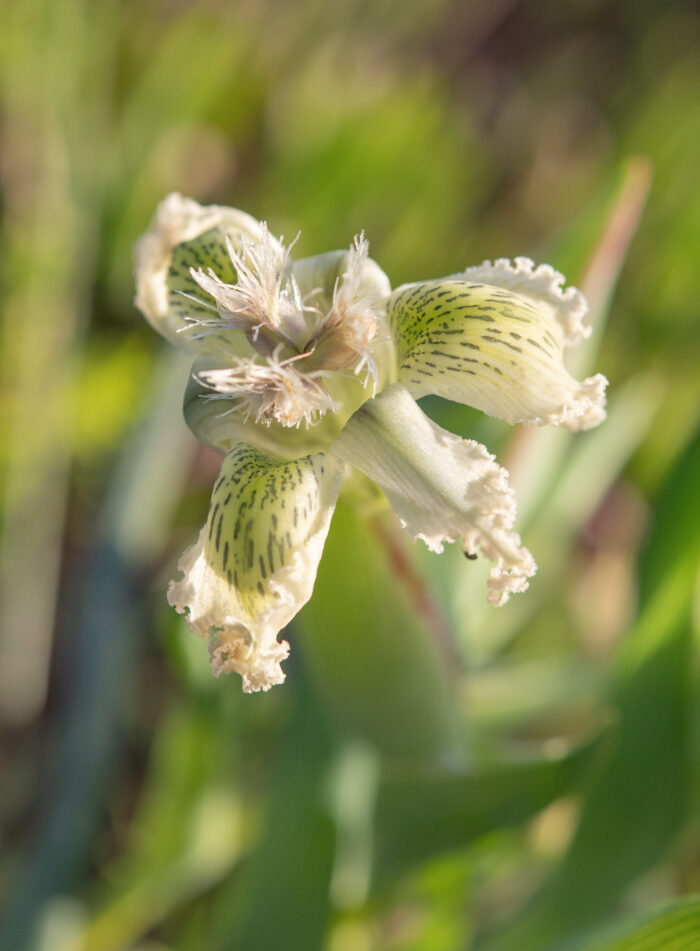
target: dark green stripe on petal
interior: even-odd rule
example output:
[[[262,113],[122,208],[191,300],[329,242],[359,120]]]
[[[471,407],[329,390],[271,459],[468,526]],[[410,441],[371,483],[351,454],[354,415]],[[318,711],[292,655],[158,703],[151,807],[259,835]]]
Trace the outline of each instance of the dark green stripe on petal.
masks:
[[[210,269],[223,281],[236,284],[237,276],[226,243],[226,231],[220,227],[215,227],[188,241],[180,243],[173,249],[166,280],[169,308],[181,318],[184,324],[187,318],[197,317],[206,319],[216,314],[216,306],[211,296],[205,293],[191,274],[192,269],[206,272]]]
[[[241,674],[245,691],[264,689],[284,679],[279,663],[288,653],[288,645],[276,641],[277,634],[310,597],[328,527],[342,481],[343,464],[321,453],[289,462],[272,458],[243,443],[225,456],[213,493],[208,518],[196,545],[186,551],[180,563],[185,578],[171,583],[168,600],[186,617],[190,628],[203,636],[212,636],[212,663],[216,673],[235,671]]]
[[[215,303],[192,278],[189,268],[213,269],[220,278],[235,281],[236,275],[226,245],[227,236],[235,249],[240,248],[243,238],[254,244],[260,241],[263,233],[262,225],[253,217],[239,210],[215,205],[205,206],[174,192],[159,205],[149,229],[138,242],[136,248],[136,304],[155,329],[178,347],[205,353],[209,343],[202,345],[200,340],[182,336],[189,319],[205,319],[216,315]],[[193,295],[194,300],[182,295]]]
[[[398,353],[399,379],[416,398],[430,393],[471,405],[510,423],[525,422],[562,424],[585,429],[603,419],[605,377],[597,376],[579,383],[568,374],[563,363],[563,335],[550,307],[494,285],[447,279],[402,286],[389,299],[388,314]]]

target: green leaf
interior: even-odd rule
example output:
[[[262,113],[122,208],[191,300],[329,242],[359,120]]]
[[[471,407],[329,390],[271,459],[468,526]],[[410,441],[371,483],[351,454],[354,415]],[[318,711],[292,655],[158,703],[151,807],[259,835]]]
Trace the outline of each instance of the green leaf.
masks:
[[[522,919],[513,927],[482,945],[491,951],[542,951],[558,940],[600,919],[628,883],[662,857],[685,819],[691,780],[690,724],[692,713],[692,606],[700,543],[697,526],[700,522],[700,500],[697,489],[700,466],[700,433],[682,458],[657,500],[654,524],[641,564],[640,612],[636,624],[623,641],[616,659],[612,704],[618,710],[620,729],[609,758],[591,778],[577,833],[562,864]]]
[[[375,874],[379,883],[439,854],[464,848],[475,840],[495,830],[516,825],[531,817],[560,796],[570,792],[590,763],[593,751],[599,749],[600,735],[558,756],[499,763],[488,768],[449,771],[445,768],[426,766],[397,767],[386,771],[379,788],[376,812]]]
[[[640,918],[628,919],[572,945],[568,945],[561,951],[690,951],[700,945],[700,897],[690,897],[656,909]]]
[[[338,504],[319,569],[314,594],[296,622],[309,668],[320,690],[345,724],[389,754],[435,755],[446,748],[454,721],[445,658],[438,639],[443,632],[431,625],[429,598],[403,547],[403,536],[391,534],[392,529],[377,521],[368,524],[341,500]]]
[[[330,882],[335,848],[335,827],[325,802],[326,780],[333,745],[322,713],[303,682],[296,697],[296,709],[283,738],[264,830],[249,863],[238,877],[234,877],[221,893],[215,911],[213,936],[205,945],[209,949],[244,948],[248,951],[268,951],[279,946],[282,935],[284,951],[320,951],[328,915]]]

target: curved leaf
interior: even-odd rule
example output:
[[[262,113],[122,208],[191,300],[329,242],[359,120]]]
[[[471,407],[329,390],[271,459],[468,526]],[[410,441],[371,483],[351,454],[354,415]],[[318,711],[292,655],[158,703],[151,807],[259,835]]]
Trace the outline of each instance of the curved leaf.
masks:
[[[693,620],[692,609],[700,544],[700,499],[697,488],[700,466],[700,437],[698,433],[662,490],[657,502],[654,523],[641,563],[640,609],[637,621],[621,645],[616,661],[612,702],[619,712],[620,731],[609,759],[592,775],[577,832],[562,864],[518,923],[481,946],[491,951],[543,951],[557,941],[600,919],[630,881],[661,859],[686,817],[691,782],[692,650]]]
[[[572,945],[567,945],[563,951],[689,951],[700,946],[700,897],[691,897],[655,910],[641,919],[637,918],[619,923],[599,934]]]

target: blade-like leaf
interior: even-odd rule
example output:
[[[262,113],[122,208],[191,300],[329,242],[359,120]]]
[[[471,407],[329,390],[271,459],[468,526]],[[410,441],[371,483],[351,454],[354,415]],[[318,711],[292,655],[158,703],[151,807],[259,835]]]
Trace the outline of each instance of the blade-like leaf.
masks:
[[[558,756],[502,763],[483,770],[477,769],[450,772],[436,767],[395,768],[386,772],[379,787],[376,816],[375,875],[380,882],[438,854],[463,848],[476,839],[494,830],[517,825],[572,789],[590,763],[592,753],[599,748],[601,738],[597,737]]]
[[[700,435],[694,439],[662,491],[657,503],[653,528],[641,564],[640,612],[635,626],[622,643],[616,662],[612,704],[619,710],[620,728],[615,746],[603,769],[593,774],[576,835],[565,860],[519,923],[482,945],[492,951],[542,951],[578,929],[599,920],[628,882],[661,858],[685,819],[691,775],[690,755],[692,608],[700,543],[700,500],[697,489],[700,466]]]
[[[288,951],[321,951],[329,905],[329,892],[335,848],[335,827],[325,802],[326,780],[333,745],[321,711],[303,683],[296,699],[296,710],[285,733],[274,779],[274,792],[267,808],[267,820],[261,839],[247,866],[221,891],[214,913],[213,935],[206,945],[208,949],[244,948],[248,951],[263,951],[282,946]]]
[[[436,754],[445,749],[453,720],[450,715],[450,693],[445,661],[438,643],[439,619],[431,618],[428,597],[403,548],[401,535],[395,538],[378,523],[376,532],[342,500],[337,508],[317,577],[314,595],[299,617],[296,625],[302,636],[303,648],[314,680],[345,723],[389,754]]]
[[[700,897],[691,897],[656,909],[642,918],[628,919],[574,944],[566,946],[562,951],[692,951],[700,946]]]

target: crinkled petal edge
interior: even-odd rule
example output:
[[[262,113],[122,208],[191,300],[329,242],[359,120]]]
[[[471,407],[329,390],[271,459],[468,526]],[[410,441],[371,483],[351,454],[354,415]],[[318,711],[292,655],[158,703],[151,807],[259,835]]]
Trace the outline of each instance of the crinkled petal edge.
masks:
[[[584,293],[572,286],[564,288],[566,277],[547,264],[536,265],[529,257],[519,256],[513,262],[505,257],[493,261],[487,260],[450,277],[477,283],[491,284],[551,305],[563,336],[564,346],[573,346],[592,335],[592,328],[582,322],[589,309]]]
[[[441,531],[429,534],[415,531],[415,526],[400,518],[402,526],[409,531],[413,538],[422,540],[432,552],[442,553],[445,544],[461,540],[463,551],[469,555],[480,553],[492,563],[488,583],[487,601],[497,606],[505,604],[512,594],[523,592],[529,588],[529,579],[537,572],[537,565],[530,551],[522,545],[520,535],[513,530],[517,511],[514,491],[509,484],[507,470],[497,464],[493,455],[480,443],[453,435],[443,430],[438,439],[455,459],[472,468],[478,466],[483,473],[468,485],[467,490],[471,503],[478,512],[473,527],[461,521],[458,531],[445,533]]]
[[[277,633],[297,611],[298,607],[291,582],[300,572],[301,554],[295,553],[293,563],[277,573],[268,586],[278,601],[254,620],[246,616],[231,597],[231,591],[206,561],[204,550],[206,527],[201,531],[197,542],[183,553],[177,567],[185,577],[170,582],[167,595],[169,604],[179,613],[184,615],[191,631],[209,640],[212,669],[215,675],[236,672],[242,677],[244,692],[264,691],[283,682],[286,677],[280,665],[289,655],[289,643],[277,640]]]
[[[461,438],[441,428],[427,417],[402,385],[396,383],[356,412],[333,445],[333,453],[356,467],[380,486],[404,527],[414,539],[422,539],[432,551],[441,552],[444,544],[463,538],[463,550],[470,555],[480,552],[493,563],[489,582],[488,600],[495,605],[505,604],[511,594],[527,590],[529,577],[536,573],[535,561],[513,528],[516,512],[514,493],[508,483],[508,475],[481,444]]]

